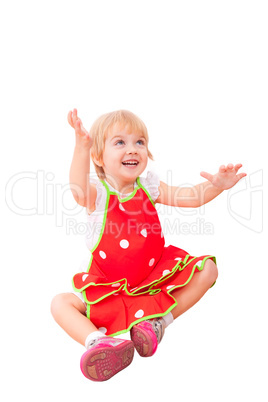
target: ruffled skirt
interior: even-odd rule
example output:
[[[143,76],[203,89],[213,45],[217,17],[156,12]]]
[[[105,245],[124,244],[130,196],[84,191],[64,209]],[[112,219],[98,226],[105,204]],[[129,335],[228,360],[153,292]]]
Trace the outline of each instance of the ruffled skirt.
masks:
[[[141,321],[166,315],[177,305],[176,299],[172,296],[172,292],[188,285],[193,277],[195,275],[204,268],[205,260],[210,259],[216,263],[216,257],[209,255],[197,257],[190,256],[187,252],[179,248],[172,246],[167,246],[164,250],[160,259],[148,277],[140,283],[135,288],[131,288],[127,282],[126,278],[122,278],[107,282],[107,278],[102,274],[95,275],[90,272],[97,272],[93,269],[88,272],[83,272],[75,275],[73,279],[73,286],[75,291],[82,292],[84,300],[87,304],[87,316],[98,329],[107,335],[114,336],[127,332],[136,324]],[[94,264],[94,260],[90,263]]]

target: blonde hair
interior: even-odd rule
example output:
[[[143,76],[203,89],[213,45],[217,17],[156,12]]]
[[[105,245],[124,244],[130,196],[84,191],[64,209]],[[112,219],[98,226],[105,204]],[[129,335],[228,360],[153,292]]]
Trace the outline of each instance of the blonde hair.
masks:
[[[153,160],[153,157],[151,153],[148,148],[148,144],[149,140],[147,128],[141,119],[137,116],[131,112],[126,110],[119,110],[117,111],[111,112],[100,116],[93,124],[90,130],[89,134],[93,141],[91,149],[91,154],[97,175],[102,181],[105,177],[105,173],[102,167],[97,165],[94,160],[102,161],[103,157],[103,153],[105,145],[105,141],[109,133],[113,126],[118,123],[118,124],[126,126],[132,131],[140,132],[144,136],[146,143],[148,153],[148,157]]]

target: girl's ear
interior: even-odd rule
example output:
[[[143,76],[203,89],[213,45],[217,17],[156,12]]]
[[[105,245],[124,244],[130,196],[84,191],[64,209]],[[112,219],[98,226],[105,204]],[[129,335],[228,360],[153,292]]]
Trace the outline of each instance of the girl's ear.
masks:
[[[100,167],[104,166],[103,165],[102,159],[101,158],[97,158],[92,152],[91,154],[91,158],[96,165]]]

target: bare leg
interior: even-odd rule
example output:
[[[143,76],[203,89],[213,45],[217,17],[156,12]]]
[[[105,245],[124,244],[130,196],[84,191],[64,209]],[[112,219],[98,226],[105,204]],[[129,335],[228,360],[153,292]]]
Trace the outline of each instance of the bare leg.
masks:
[[[94,381],[104,381],[109,379],[116,374],[130,365],[133,359],[134,351],[134,347],[131,341],[123,341],[119,342],[112,338],[106,338],[110,340],[102,343],[103,339],[97,339],[98,345],[90,345],[86,352],[82,356],[80,362],[80,368],[85,377]],[[52,314],[57,323],[76,341],[85,346],[86,339],[90,333],[98,330],[92,322],[86,316],[84,303],[78,297],[71,293],[59,294],[52,300],[51,307]]]
[[[175,319],[181,315],[189,309],[199,301],[216,280],[218,275],[217,265],[211,260],[209,258],[205,263],[202,271],[195,273],[189,284],[182,288],[172,292],[172,296],[177,300],[178,304],[172,311],[172,314]]]
[[[85,306],[81,300],[78,297],[71,293],[63,293],[65,294],[60,294],[54,297],[51,304],[51,312],[56,322],[75,340],[84,346],[87,336],[92,332],[98,330],[90,320],[86,316],[85,310]]]

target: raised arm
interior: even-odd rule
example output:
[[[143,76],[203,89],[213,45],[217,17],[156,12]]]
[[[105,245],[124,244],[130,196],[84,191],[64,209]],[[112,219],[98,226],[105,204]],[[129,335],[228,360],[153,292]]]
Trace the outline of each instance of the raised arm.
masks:
[[[82,124],[81,119],[77,115],[77,110],[75,109],[68,113],[68,122],[75,130],[76,143],[75,145],[73,157],[70,169],[69,180],[70,178],[70,187],[75,200],[78,204],[91,209],[95,203],[96,197],[96,187],[90,184],[89,180],[90,166],[90,149],[92,145],[92,140],[89,136],[89,133],[85,129]]]
[[[181,207],[200,207],[213,199],[223,192],[223,191],[232,187],[241,179],[246,176],[246,173],[237,174],[242,165],[240,164],[234,165],[230,164],[227,166],[222,165],[219,169],[218,173],[212,175],[206,172],[201,172],[200,175],[209,181],[204,182],[192,187],[182,187],[170,186],[160,181],[160,189],[159,187],[160,194],[155,203],[161,203],[167,205]]]

